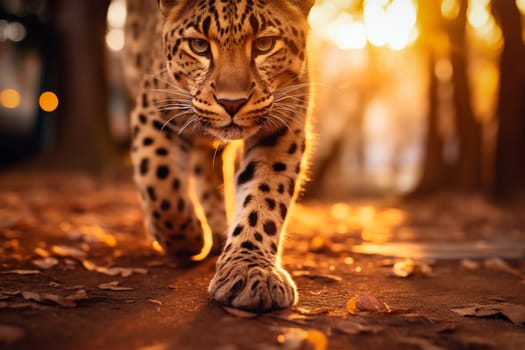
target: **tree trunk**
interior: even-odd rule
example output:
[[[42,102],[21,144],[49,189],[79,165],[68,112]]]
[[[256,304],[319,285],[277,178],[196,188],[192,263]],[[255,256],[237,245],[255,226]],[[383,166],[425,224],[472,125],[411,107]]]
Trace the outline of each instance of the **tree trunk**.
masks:
[[[57,0],[52,3],[52,13],[56,16],[53,20],[57,35],[55,46],[57,53],[55,70],[58,76],[60,105],[57,114],[55,142],[48,155],[54,166],[76,169],[100,171],[114,168],[118,164],[116,148],[110,133],[108,114],[108,85],[106,71],[106,50],[105,46],[106,16],[109,0]]]
[[[427,132],[425,140],[421,177],[416,187],[407,197],[425,195],[431,193],[443,186],[447,180],[447,168],[443,156],[444,141],[439,125],[438,80],[434,72],[437,56],[433,44],[435,36],[440,32],[443,21],[440,15],[439,3],[435,1],[422,1],[419,5],[419,11],[418,15],[421,25],[421,33],[420,42],[424,50],[428,56],[428,62],[427,69],[429,81],[428,95],[429,103],[427,121]]]
[[[525,71],[524,67],[525,57],[525,47],[521,35],[521,15],[514,1],[504,0],[493,0],[493,7],[501,26],[504,38],[504,48],[500,60],[500,85],[498,109],[499,125],[496,149],[493,194],[496,199],[505,201],[525,198]]]
[[[474,191],[481,190],[482,184],[482,159],[481,136],[481,125],[476,119],[472,109],[470,87],[468,76],[467,48],[465,32],[468,1],[462,0],[460,3],[460,10],[456,19],[447,22],[447,27],[448,35],[452,48],[450,56],[453,69],[453,80],[454,92],[453,99],[455,110],[457,133],[459,144],[459,149],[457,162],[454,167],[454,184],[459,190]]]

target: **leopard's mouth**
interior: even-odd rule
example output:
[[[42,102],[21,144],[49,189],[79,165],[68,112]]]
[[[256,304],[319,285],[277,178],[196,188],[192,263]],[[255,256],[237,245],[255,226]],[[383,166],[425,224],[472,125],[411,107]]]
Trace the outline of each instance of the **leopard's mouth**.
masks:
[[[225,126],[219,127],[209,127],[208,130],[210,134],[221,139],[230,140],[237,140],[246,138],[256,133],[258,126],[248,127],[244,127],[237,124],[232,121],[231,123]]]

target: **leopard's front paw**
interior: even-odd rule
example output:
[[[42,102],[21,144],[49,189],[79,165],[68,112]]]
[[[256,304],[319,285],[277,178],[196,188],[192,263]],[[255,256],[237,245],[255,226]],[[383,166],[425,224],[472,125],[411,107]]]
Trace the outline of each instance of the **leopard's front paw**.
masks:
[[[217,272],[211,281],[208,289],[212,297],[220,303],[242,309],[254,311],[266,311],[274,309],[281,309],[294,305],[297,301],[297,292],[295,284],[288,273],[282,268],[278,266],[262,266],[244,261],[229,261],[218,268]]]

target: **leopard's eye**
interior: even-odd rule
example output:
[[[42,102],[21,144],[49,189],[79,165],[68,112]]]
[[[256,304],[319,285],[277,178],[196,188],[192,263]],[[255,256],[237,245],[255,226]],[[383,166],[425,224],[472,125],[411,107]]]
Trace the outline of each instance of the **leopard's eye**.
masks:
[[[207,56],[209,54],[210,50],[210,45],[206,40],[197,38],[191,38],[193,39],[189,39],[189,46],[190,48],[195,54],[203,56]]]
[[[270,52],[274,47],[276,42],[276,38],[272,36],[269,36],[265,37],[261,37],[253,41],[253,50],[255,54],[265,54]]]

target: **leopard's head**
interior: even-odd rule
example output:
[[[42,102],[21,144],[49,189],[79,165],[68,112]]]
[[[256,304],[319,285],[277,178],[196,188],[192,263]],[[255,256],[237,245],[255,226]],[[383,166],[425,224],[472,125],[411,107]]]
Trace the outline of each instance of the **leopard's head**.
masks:
[[[177,102],[192,115],[186,123],[220,139],[237,139],[249,137],[259,132],[270,132],[287,126],[297,118],[302,116],[301,109],[306,109],[308,91],[306,61],[306,38],[308,29],[307,16],[315,0],[159,0],[160,8],[166,19],[163,36],[167,68],[177,88],[183,89]]]

